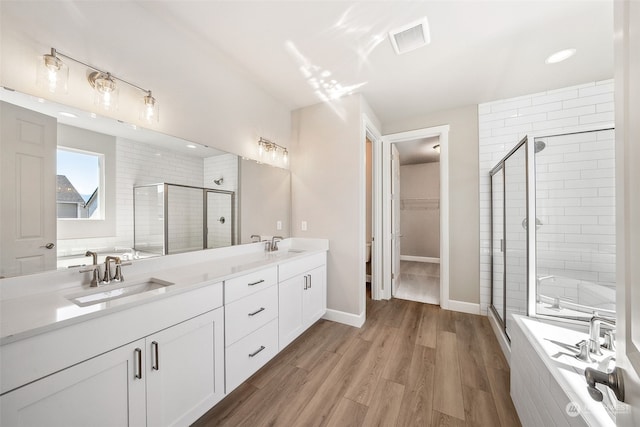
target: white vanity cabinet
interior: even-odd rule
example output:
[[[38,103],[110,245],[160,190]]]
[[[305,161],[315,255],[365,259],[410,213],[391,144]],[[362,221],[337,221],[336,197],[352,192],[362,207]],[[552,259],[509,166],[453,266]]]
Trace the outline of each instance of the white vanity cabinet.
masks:
[[[281,350],[324,315],[326,311],[326,253],[320,253],[279,265],[279,344]]]
[[[0,397],[0,425],[5,426],[124,426],[145,426],[145,382],[137,377],[144,374],[140,369],[139,362],[143,364],[142,353],[144,346],[144,338],[116,349],[34,382]]]
[[[0,424],[8,426],[103,426],[108,427],[121,425],[138,426],[173,426],[188,425],[196,420],[224,396],[223,341],[223,309],[219,308],[51,375],[8,393],[0,397],[2,413]]]
[[[3,364],[10,361],[18,387],[0,396],[0,426],[188,426],[224,397],[224,312],[222,296],[222,283],[215,283],[199,289],[43,334],[4,346],[3,351]],[[50,373],[29,381],[29,374],[36,366],[47,365],[52,358],[61,363],[47,367]],[[83,349],[89,349],[91,355],[79,361],[71,357]],[[38,354],[29,354],[34,347],[40,349]],[[204,312],[205,307],[218,307]],[[19,380],[20,370],[24,379]]]
[[[219,308],[145,338],[146,406],[147,426],[173,426],[188,425],[192,423],[224,397],[224,348],[223,309]]]
[[[278,306],[277,267],[273,266],[242,276],[225,281],[225,331],[226,393],[229,393],[269,361],[278,351]]]

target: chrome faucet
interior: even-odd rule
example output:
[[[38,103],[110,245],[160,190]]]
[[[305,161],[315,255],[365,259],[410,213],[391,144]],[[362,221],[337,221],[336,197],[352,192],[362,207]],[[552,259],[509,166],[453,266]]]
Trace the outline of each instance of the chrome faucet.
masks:
[[[589,338],[589,349],[591,353],[598,355],[602,355],[600,348],[600,332],[601,326],[605,326],[612,329],[616,328],[616,323],[615,319],[606,318],[598,316],[597,313],[590,319]]]
[[[252,243],[254,243],[262,241],[260,235],[253,234],[253,235],[250,236],[250,237],[252,241]],[[255,238],[257,238],[258,239],[254,241]]]
[[[119,257],[107,256],[105,259],[105,269],[104,273],[103,282],[106,284],[110,283],[111,280],[122,281],[123,279],[121,271],[121,261]],[[116,266],[115,274],[112,277],[111,272],[111,261],[114,261]]]
[[[90,281],[90,287],[97,287],[99,284],[100,267],[97,263],[97,253],[90,251],[86,251],[85,256],[92,256],[92,263],[91,267],[86,269],[80,270],[81,273],[88,272],[93,272],[91,283]]]
[[[280,241],[284,239],[282,236],[273,236],[271,241],[270,250],[271,251],[277,251],[278,249],[278,244],[277,246],[278,241]]]

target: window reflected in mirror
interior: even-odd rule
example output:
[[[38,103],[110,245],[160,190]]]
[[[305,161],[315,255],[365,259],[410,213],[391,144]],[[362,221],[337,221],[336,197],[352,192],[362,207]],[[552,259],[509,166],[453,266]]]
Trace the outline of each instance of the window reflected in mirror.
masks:
[[[57,177],[56,200],[57,219],[101,219],[99,183],[100,177],[103,172],[101,166],[103,157],[101,154],[81,151],[63,147],[57,147]]]

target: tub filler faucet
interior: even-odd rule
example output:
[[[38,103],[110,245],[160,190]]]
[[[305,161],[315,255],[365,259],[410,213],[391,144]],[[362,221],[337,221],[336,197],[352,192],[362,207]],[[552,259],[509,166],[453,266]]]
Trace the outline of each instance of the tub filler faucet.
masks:
[[[610,329],[615,329],[616,325],[615,319],[601,317],[596,314],[590,319],[589,338],[589,349],[592,354],[602,355],[600,348],[600,331],[602,325]],[[612,335],[609,335],[607,340],[605,340],[609,347],[613,347],[613,339]]]

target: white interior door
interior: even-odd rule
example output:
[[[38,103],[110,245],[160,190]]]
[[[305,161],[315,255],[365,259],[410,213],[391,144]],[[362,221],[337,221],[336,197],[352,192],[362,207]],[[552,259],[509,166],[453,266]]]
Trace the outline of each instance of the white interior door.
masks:
[[[0,215],[0,241],[2,241],[2,250],[0,254],[0,276],[12,276],[33,273],[56,268],[56,168],[57,122],[55,118],[0,101],[1,130],[0,135],[1,170],[0,177],[0,199],[2,207]]]
[[[640,426],[640,262],[640,161],[640,124],[637,119],[640,115],[640,1],[620,1],[614,3],[615,48],[616,66],[615,70],[616,152],[616,193],[618,265],[617,274],[618,279],[617,306],[617,366],[622,369],[625,392],[625,404],[620,404],[616,419],[617,425],[627,427]]]
[[[394,296],[400,280],[400,252],[401,248],[400,207],[400,173],[399,154],[396,145],[392,143],[391,148],[391,182],[392,186],[391,197],[391,201],[392,211],[391,215],[392,227],[392,232],[391,236],[392,240],[392,293]]]

